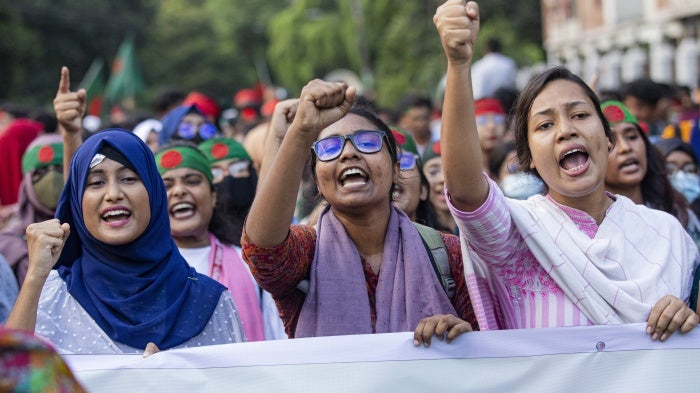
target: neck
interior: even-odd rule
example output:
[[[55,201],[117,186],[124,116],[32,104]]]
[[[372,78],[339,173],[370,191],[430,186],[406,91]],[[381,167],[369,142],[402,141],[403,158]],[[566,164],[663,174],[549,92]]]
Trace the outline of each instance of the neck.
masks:
[[[632,187],[623,187],[611,186],[605,185],[608,191],[613,194],[617,194],[622,195],[630,199],[636,204],[643,204],[645,203],[641,189],[641,185],[637,185]]]
[[[371,213],[360,215],[351,215],[333,209],[333,212],[341,223],[352,240],[360,255],[366,258],[376,254],[380,255],[383,253],[384,245],[391,209],[391,204],[387,201],[386,207],[383,203],[383,209],[373,209]]]
[[[178,248],[198,248],[205,247],[210,245],[209,233],[206,231],[203,233],[194,235],[182,236],[172,236]]]
[[[606,195],[605,188],[601,186],[597,190],[590,194],[582,197],[568,197],[554,193],[549,194],[552,199],[561,204],[575,209],[583,211],[590,215],[595,221],[597,225],[600,225],[605,217],[607,210],[613,202],[611,198]]]
[[[431,134],[432,133],[428,132],[424,134],[416,133],[414,133],[414,139],[416,143],[422,146],[424,146],[430,143],[431,139]]]

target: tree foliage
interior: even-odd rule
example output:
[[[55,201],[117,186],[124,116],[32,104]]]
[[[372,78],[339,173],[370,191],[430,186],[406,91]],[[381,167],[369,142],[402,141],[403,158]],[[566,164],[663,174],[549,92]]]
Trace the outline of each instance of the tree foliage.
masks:
[[[162,86],[177,86],[187,90],[196,89],[211,95],[223,105],[228,105],[235,91],[260,81],[283,86],[295,95],[309,79],[325,76],[334,69],[348,69],[356,73],[382,106],[392,106],[401,95],[409,92],[432,93],[444,72],[446,62],[431,18],[442,0],[267,0],[263,2],[236,0],[11,0],[0,3],[0,69],[4,78],[0,83],[0,98],[49,106],[55,93],[60,67],[69,65],[73,82],[77,85],[94,59],[101,57],[110,65],[122,40],[129,34],[135,34],[137,50],[147,89],[137,102],[146,109],[150,100]],[[542,60],[543,54],[540,45],[539,0],[485,0],[480,2],[482,20],[481,43],[491,36],[500,36],[506,54],[512,55],[521,66]],[[476,51],[478,58],[482,47],[478,45]]]

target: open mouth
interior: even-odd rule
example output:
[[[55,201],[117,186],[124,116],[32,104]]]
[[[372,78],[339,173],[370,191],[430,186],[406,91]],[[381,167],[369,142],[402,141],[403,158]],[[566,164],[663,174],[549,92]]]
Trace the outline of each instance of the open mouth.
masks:
[[[125,209],[114,209],[103,213],[101,217],[103,220],[109,223],[113,223],[127,220],[131,215],[129,211]]]
[[[340,183],[342,186],[363,185],[368,183],[369,177],[365,172],[357,168],[349,168],[342,172],[339,178]]]
[[[639,161],[635,159],[631,158],[626,160],[619,166],[620,170],[624,170],[626,169],[630,170],[639,168]]]
[[[559,161],[559,165],[565,170],[574,172],[583,168],[587,161],[588,161],[589,155],[584,149],[580,148],[575,148],[564,152]]]
[[[178,203],[173,206],[169,211],[171,216],[176,219],[181,219],[188,218],[194,215],[196,209],[194,205],[190,203],[186,202],[181,202],[183,203]]]

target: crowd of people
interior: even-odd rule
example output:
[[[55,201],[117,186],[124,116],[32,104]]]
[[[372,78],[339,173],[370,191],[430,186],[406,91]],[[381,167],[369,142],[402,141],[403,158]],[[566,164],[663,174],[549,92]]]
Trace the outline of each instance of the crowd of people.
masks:
[[[480,25],[478,4],[461,0],[447,0],[433,17],[448,62],[443,102],[411,94],[401,99],[395,111],[378,107],[344,83],[311,80],[296,99],[265,98],[260,89],[245,89],[234,96],[237,124],[211,98],[199,92],[162,94],[151,117],[93,132],[85,128],[86,91],[71,91],[68,69],[62,69],[54,105],[56,121],[34,121],[11,104],[0,104],[0,145],[4,169],[0,189],[0,320],[9,328],[33,332],[61,353],[152,353],[173,348],[304,337],[414,331],[414,344],[428,347],[433,338],[451,340],[469,331],[646,322],[650,339],[664,341],[673,333],[691,331],[700,321],[697,311],[700,252],[700,184],[697,153],[688,142],[698,127],[700,89],[694,103],[652,81],[634,81],[618,91],[600,92],[563,67],[555,66],[533,77],[521,91],[515,90],[515,63],[502,54],[497,40],[488,41],[489,53],[478,62],[472,60]],[[655,101],[645,100],[651,92],[661,92]]]

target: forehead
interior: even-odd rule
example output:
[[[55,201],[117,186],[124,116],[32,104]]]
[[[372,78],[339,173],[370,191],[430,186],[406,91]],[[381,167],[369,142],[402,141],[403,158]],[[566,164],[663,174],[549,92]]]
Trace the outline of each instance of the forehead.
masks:
[[[193,175],[205,176],[201,172],[192,168],[186,167],[182,167],[180,168],[172,169],[165,172],[162,176],[164,178],[178,178]]]
[[[693,159],[690,155],[683,151],[679,150],[675,150],[667,155],[666,159],[667,161],[684,162],[689,162],[694,163]]]
[[[109,158],[105,157],[103,160],[93,167],[89,169],[89,174],[100,172],[111,172],[118,171],[124,169],[128,169],[120,163]]]
[[[630,123],[619,123],[611,127],[612,131],[616,133],[625,133],[632,132],[639,133],[639,132],[637,128],[634,124]]]
[[[593,108],[593,104],[582,87],[571,81],[560,79],[548,83],[537,96],[533,102],[529,114],[530,117],[544,111],[562,108],[576,102],[580,102]]]
[[[359,115],[349,114],[324,129],[319,135],[318,139],[333,135],[345,135],[350,134],[358,130],[376,130],[377,128],[372,122]]]
[[[201,121],[201,122],[205,121],[205,118],[201,115],[194,112],[191,112],[187,114],[182,118],[182,121],[195,122]]]

